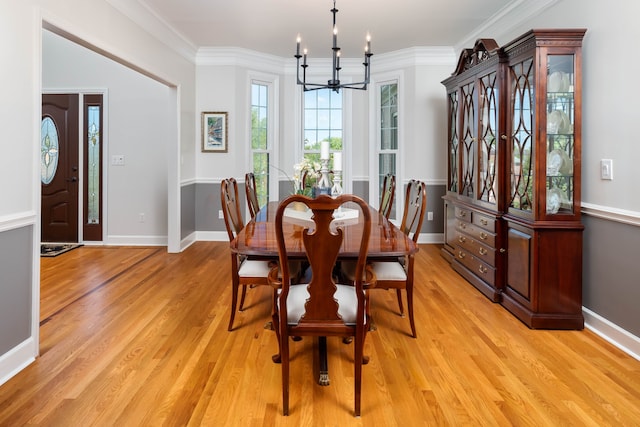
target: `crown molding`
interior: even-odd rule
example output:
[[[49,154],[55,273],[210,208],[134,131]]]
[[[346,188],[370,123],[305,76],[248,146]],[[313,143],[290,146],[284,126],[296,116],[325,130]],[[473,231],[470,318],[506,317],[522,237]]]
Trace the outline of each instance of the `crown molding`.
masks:
[[[458,52],[465,48],[473,46],[476,40],[483,37],[490,37],[496,39],[504,37],[512,31],[541,13],[561,0],[514,0],[508,4],[468,34],[455,45],[455,51]]]
[[[417,46],[386,53],[378,55],[375,65],[380,67],[382,71],[407,67],[418,66],[438,66],[442,65],[451,66],[456,64],[457,60],[457,55],[453,47],[447,46]]]
[[[156,39],[189,61],[194,63],[196,58],[197,48],[189,39],[175,29],[168,23],[158,15],[146,4],[144,0],[106,0],[110,5],[137,24]]]
[[[280,57],[260,52],[238,47],[204,47],[198,49],[196,56],[196,65],[213,66],[239,66],[249,68],[255,68],[256,63],[261,63],[260,68],[262,71],[280,73],[285,66],[286,60]]]
[[[295,74],[297,61],[293,58],[284,58],[247,49],[234,47],[208,47],[198,49],[195,60],[197,66],[238,66],[248,68],[256,68],[256,64],[260,64],[260,70],[275,73],[283,73],[287,75]],[[454,66],[457,60],[453,47],[413,47],[374,56],[371,60],[376,72],[384,72],[400,68],[424,65],[435,65]],[[362,73],[362,58],[341,58],[342,73],[346,76],[351,75],[356,76]],[[331,58],[313,58],[307,61],[311,71],[331,66]]]

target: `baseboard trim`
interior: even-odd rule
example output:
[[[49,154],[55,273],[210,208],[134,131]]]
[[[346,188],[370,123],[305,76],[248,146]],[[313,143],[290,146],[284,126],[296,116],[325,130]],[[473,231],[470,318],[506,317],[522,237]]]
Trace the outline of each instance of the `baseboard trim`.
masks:
[[[583,307],[582,309],[585,321],[585,327],[613,345],[636,359],[640,361],[640,338],[634,335],[587,308]]]
[[[32,336],[1,356],[0,357],[0,386],[6,382],[29,365],[34,362],[37,355],[37,347],[33,337]]]
[[[444,242],[444,234],[442,233],[422,233],[419,235],[418,242],[420,244],[443,244]]]
[[[197,241],[197,234],[198,233],[194,232],[189,235],[181,240],[180,245],[180,252],[184,251],[186,249]]]
[[[155,236],[115,235],[109,235],[105,240],[105,245],[126,246],[168,246],[168,240],[167,236]]]
[[[197,231],[196,234],[196,240],[201,241],[228,241],[229,238],[227,232],[217,231]]]

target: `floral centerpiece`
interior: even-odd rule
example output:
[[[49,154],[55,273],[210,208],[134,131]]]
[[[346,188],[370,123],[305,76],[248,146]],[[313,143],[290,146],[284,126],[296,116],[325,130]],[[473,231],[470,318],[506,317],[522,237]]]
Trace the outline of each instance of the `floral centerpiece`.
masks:
[[[307,158],[303,158],[301,162],[294,165],[294,173],[293,177],[294,181],[294,194],[301,194],[311,196],[313,184],[317,181],[321,168],[321,164],[318,162],[314,162]],[[306,173],[307,182],[304,182],[305,178]],[[312,185],[307,186],[309,183]]]

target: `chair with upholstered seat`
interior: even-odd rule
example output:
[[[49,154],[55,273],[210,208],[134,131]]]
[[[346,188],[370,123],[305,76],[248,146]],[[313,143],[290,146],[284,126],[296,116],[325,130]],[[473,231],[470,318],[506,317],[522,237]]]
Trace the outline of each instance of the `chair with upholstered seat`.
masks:
[[[250,173],[245,174],[245,193],[250,215],[253,218],[260,209],[260,206],[257,194],[256,182],[254,173],[248,172]]]
[[[242,285],[242,292],[239,310],[242,311],[246,294],[246,287],[250,285],[268,285],[267,277],[270,270],[276,263],[263,260],[251,260],[232,252],[231,257],[232,291],[232,299],[230,321],[229,319],[228,330],[232,330],[236,310],[238,295],[238,288]],[[221,187],[221,206],[229,239],[231,242],[244,227],[240,206],[238,199],[238,189],[236,180],[232,178],[222,180]]]
[[[389,173],[384,176],[382,188],[380,201],[379,212],[388,219],[390,215],[392,208],[394,200],[396,183],[395,180],[395,175]]]
[[[376,284],[375,289],[396,289],[400,314],[404,317],[401,289],[405,289],[407,294],[407,303],[412,336],[417,337],[414,318],[413,296],[414,274],[414,254],[393,261],[379,260],[374,260],[369,263],[376,277]],[[404,211],[400,229],[404,233],[417,243],[422,226],[426,205],[426,186],[424,182],[412,179],[407,185],[404,203]],[[356,275],[352,263],[342,263],[342,274],[348,281],[354,281]]]
[[[314,225],[307,226],[302,232],[303,247],[312,272],[309,283],[292,284],[288,267],[282,268],[281,278],[277,278],[277,271],[272,270],[270,280],[278,292],[273,308],[273,323],[277,334],[280,353],[273,359],[282,363],[283,415],[289,415],[289,368],[290,360],[289,337],[306,336],[320,336],[354,337],[354,383],[355,415],[360,416],[362,370],[364,342],[367,328],[366,307],[367,300],[365,292],[367,285],[364,280],[356,280],[353,285],[336,284],[333,272],[343,240],[343,230],[341,226],[334,227],[331,223],[334,210],[347,202],[353,202],[359,210],[364,225],[362,234],[355,233],[356,244],[359,248],[355,271],[359,273],[358,277],[365,277],[364,271],[371,226],[370,212],[366,202],[354,195],[344,195],[333,198],[327,195],[322,195],[314,199],[299,194],[287,198],[280,204],[276,216],[276,232],[280,266],[286,266],[289,259],[283,226],[285,210],[291,203],[302,202],[312,210]],[[375,279],[368,273],[369,282]]]

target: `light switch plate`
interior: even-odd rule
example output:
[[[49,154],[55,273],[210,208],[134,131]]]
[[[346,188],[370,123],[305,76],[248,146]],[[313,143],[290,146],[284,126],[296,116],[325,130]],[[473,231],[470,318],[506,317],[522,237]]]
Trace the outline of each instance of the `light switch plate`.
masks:
[[[612,159],[602,159],[600,163],[601,171],[601,179],[604,180],[613,180]]]

